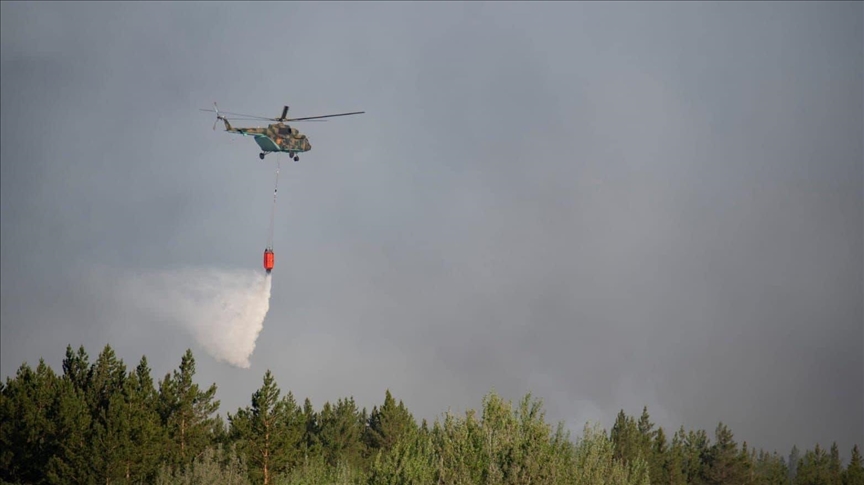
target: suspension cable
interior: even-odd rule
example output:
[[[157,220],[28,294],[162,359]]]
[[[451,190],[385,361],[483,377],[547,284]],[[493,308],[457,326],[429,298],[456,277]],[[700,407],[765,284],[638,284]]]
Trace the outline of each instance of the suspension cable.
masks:
[[[267,249],[273,250],[274,229],[275,215],[276,202],[278,187],[278,182],[281,162],[279,157],[279,153],[276,153],[277,166],[275,176],[275,181],[273,197],[273,202],[271,210],[270,222],[268,239],[267,244]]]

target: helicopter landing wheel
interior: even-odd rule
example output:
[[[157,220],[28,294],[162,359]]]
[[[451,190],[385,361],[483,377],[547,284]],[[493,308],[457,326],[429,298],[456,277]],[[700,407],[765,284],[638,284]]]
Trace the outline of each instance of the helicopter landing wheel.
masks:
[[[259,158],[262,160],[264,160],[265,156],[265,153],[261,152],[259,155]]]
[[[293,159],[295,162],[299,161],[299,156],[294,155],[296,156],[293,157]]]

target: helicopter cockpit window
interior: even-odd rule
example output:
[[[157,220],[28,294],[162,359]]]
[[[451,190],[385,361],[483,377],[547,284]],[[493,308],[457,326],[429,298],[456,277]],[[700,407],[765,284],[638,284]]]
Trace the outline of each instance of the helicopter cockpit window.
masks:
[[[282,126],[278,128],[278,133],[282,135],[290,135],[291,133],[291,128],[287,126]]]

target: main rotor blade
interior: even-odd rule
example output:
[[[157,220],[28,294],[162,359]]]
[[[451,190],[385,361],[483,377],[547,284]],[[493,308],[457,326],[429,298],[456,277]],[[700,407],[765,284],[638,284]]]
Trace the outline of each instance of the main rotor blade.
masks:
[[[286,123],[293,120],[281,120],[274,118],[246,118],[230,116],[223,116],[223,118],[232,121],[266,121],[273,122]],[[315,119],[311,120],[305,120],[303,121],[322,122],[327,122],[327,119]]]
[[[269,118],[261,118],[250,116],[242,117],[244,116],[223,116],[226,120],[243,121],[274,121]]]
[[[285,122],[302,121],[327,121],[323,118],[328,118],[360,114],[364,114],[365,111],[352,112],[310,117],[294,118],[284,119],[264,117],[252,115],[223,111],[218,111],[211,109],[199,109],[200,111],[217,113],[225,118],[236,120],[251,120]]]
[[[357,111],[359,112],[354,112],[335,114],[319,116],[308,117],[288,119],[284,121],[297,121],[316,120],[320,119],[327,118],[350,115],[361,114],[365,113],[365,111]]]
[[[243,117],[251,119],[262,120],[269,120],[271,121],[275,119],[271,118],[244,114],[222,111],[217,112],[222,115],[227,115]],[[212,109],[199,109],[200,111],[211,112],[217,113]]]

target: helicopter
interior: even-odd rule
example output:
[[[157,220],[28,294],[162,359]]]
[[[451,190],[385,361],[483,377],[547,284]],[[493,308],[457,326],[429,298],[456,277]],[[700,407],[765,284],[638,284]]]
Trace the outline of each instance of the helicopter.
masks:
[[[219,111],[216,102],[214,102],[214,109],[200,109],[201,111],[216,112],[216,120],[213,126],[213,131],[221,119],[225,126],[225,131],[246,136],[252,136],[263,151],[258,155],[262,161],[268,153],[287,153],[295,162],[299,161],[299,153],[311,151],[311,145],[307,136],[295,128],[290,126],[286,122],[305,121],[328,121],[324,118],[362,114],[366,111],[361,111],[300,118],[286,118],[290,106],[284,106],[281,115],[277,118],[270,118]],[[259,120],[275,122],[264,128],[259,127],[253,128],[236,128],[231,125],[225,115],[229,116],[235,120]]]

